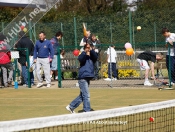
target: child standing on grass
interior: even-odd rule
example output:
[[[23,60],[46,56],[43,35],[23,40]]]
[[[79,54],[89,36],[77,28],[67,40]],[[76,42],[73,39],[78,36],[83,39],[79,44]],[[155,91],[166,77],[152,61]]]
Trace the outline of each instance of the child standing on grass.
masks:
[[[80,61],[80,66],[78,76],[78,82],[80,89],[80,93],[67,107],[66,105],[66,109],[72,113],[75,113],[74,110],[75,109],[83,102],[83,111],[86,112],[90,111],[92,110],[90,104],[90,98],[89,87],[90,81],[93,77],[94,79],[94,63],[95,63],[97,59],[97,55],[93,49],[92,50],[90,44],[85,44],[84,46],[84,50],[78,57],[79,63]]]
[[[107,78],[103,80],[107,81],[117,80],[117,73],[116,64],[116,60],[117,54],[115,50],[115,46],[113,45],[111,45],[110,49],[109,47],[107,51],[107,55],[108,69],[108,78]],[[114,77],[115,78],[110,78],[112,77],[112,72]]]

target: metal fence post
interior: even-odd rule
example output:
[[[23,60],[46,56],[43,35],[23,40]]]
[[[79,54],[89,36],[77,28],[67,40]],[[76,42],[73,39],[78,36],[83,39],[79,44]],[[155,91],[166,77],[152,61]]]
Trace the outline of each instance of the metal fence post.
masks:
[[[77,50],[77,35],[76,22],[76,17],[74,17],[74,35],[75,39],[74,37],[75,41],[75,46]]]
[[[154,35],[155,47],[156,52],[157,50],[157,46],[156,41],[157,43],[156,32],[156,23],[154,21]]]
[[[27,65],[26,69],[27,67],[28,80],[28,88],[31,88],[31,82],[29,68],[30,70],[30,63],[29,56],[29,52],[27,48],[25,48],[26,52]]]
[[[110,21],[110,32],[111,36],[110,41],[112,45],[113,39],[112,41],[113,37],[112,39],[113,36],[112,31],[112,23]]]
[[[64,49],[64,37],[61,38],[62,42],[63,43],[61,43]],[[61,22],[61,32],[63,32],[63,24]]]
[[[130,43],[132,44],[133,43],[132,36],[132,15],[130,10],[129,12],[129,31]]]
[[[31,21],[29,21],[29,36],[32,41],[32,32]]]
[[[58,52],[57,57],[57,61],[58,75],[58,87],[61,88],[62,87],[62,83],[61,72],[61,63],[60,52],[60,48],[58,46],[57,50]]]
[[[4,29],[3,31],[4,27],[4,22],[2,22],[2,29],[1,29],[4,35]]]
[[[168,70],[169,82],[169,88],[171,88],[171,79],[172,81],[171,76],[171,62],[170,49],[170,44],[168,42],[168,53],[169,57],[168,55],[169,59],[168,62],[169,60],[169,62],[168,68],[169,66]]]

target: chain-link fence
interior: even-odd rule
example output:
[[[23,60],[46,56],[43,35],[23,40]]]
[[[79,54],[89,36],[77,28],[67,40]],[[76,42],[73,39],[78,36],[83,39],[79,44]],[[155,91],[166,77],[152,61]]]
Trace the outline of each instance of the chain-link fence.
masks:
[[[81,40],[83,36],[82,29],[82,23],[84,22],[89,30],[94,34],[100,38],[101,42],[107,44],[111,43],[120,44],[124,43],[128,41],[133,44],[133,47],[138,48],[146,46],[148,42],[154,43],[155,48],[156,47],[158,42],[163,42],[164,38],[162,37],[161,32],[162,27],[166,27],[169,28],[173,33],[175,30],[175,26],[173,17],[171,17],[173,12],[172,10],[165,9],[165,12],[159,12],[159,10],[148,11],[140,12],[134,11],[136,12],[127,12],[117,13],[106,16],[101,15],[95,16],[88,16],[80,17],[80,16],[69,18],[64,19],[62,18],[58,18],[58,22],[39,22],[33,27],[28,27],[32,30],[29,30],[29,34],[28,34],[30,37],[34,42],[37,38],[37,34],[41,31],[45,31],[48,39],[52,38],[54,36],[58,29],[62,31],[64,33],[64,37],[61,42],[62,44],[66,46],[71,45],[77,46]],[[2,30],[7,24],[2,22],[1,23],[0,30]],[[137,32],[137,26],[141,26],[141,30]],[[140,43],[142,43],[142,46],[140,46]]]
[[[91,82],[91,87],[141,87],[143,86],[145,77],[145,71],[140,69],[140,65],[137,61],[137,56],[141,53],[145,51],[152,51],[156,53],[161,51],[164,55],[164,56],[163,60],[159,61],[159,63],[155,63],[155,76],[160,68],[159,64],[160,66],[161,64],[161,71],[166,81],[168,82],[168,70],[166,69],[166,65],[165,58],[167,51],[168,50],[160,45],[157,46],[156,51],[154,45],[151,46],[153,47],[148,47],[143,50],[139,49],[141,48],[135,49],[134,54],[130,56],[126,55],[126,50],[125,52],[124,44],[122,45],[117,44],[116,43],[115,48],[117,54],[116,63],[117,77],[116,81],[113,74],[112,76],[113,80],[104,80],[109,77],[108,74],[108,67],[109,63],[107,61],[107,51],[110,46],[108,45],[110,44],[101,44],[98,60],[98,66],[94,65],[94,69],[95,69],[94,73],[95,77]],[[59,65],[60,63],[61,70],[57,73],[61,72],[61,79],[59,87],[65,87],[63,88],[72,87],[78,87],[77,78],[78,73],[78,69],[80,66],[78,59],[77,60],[78,57],[73,54],[73,53],[76,48],[76,47],[65,46],[64,49],[65,53],[64,58],[62,58],[58,64]],[[154,83],[154,82],[151,78],[151,71],[149,75],[150,82]],[[79,50],[82,47],[78,47]],[[110,67],[110,71],[112,70]]]
[[[165,77],[168,78],[168,73],[166,69],[166,65],[165,58],[168,49],[164,47],[165,41],[164,43],[165,38],[161,35],[161,28],[165,27],[169,28],[171,32],[174,32],[175,26],[173,17],[171,17],[172,12],[167,9],[162,13],[157,10],[152,11],[136,12],[128,12],[112,14],[107,16],[98,15],[98,16],[73,17],[69,19],[58,18],[58,22],[49,23],[45,22],[38,22],[33,28],[32,26],[28,34],[34,43],[37,40],[38,36],[37,34],[41,31],[45,31],[48,39],[52,38],[58,30],[62,31],[64,35],[61,41],[61,48],[65,50],[65,54],[64,59],[58,60],[58,65],[61,64],[58,73],[58,87],[77,87],[77,77],[78,73],[79,63],[76,56],[74,56],[72,52],[76,49],[82,49],[79,46],[80,42],[83,37],[82,24],[84,22],[86,26],[91,32],[93,34],[98,37],[101,43],[101,47],[99,57],[98,66],[96,66],[96,71],[98,74],[98,79],[91,82],[92,87],[120,86],[119,87],[127,86],[134,87],[140,87],[143,82],[144,72],[140,70],[140,68],[136,60],[139,53],[147,50],[156,52],[160,51],[164,53],[164,59],[162,62],[163,67],[162,71]],[[103,80],[108,77],[108,64],[106,60],[107,56],[106,51],[112,43],[115,47],[117,54],[117,69],[118,73],[117,76],[118,80],[109,82]],[[126,56],[124,45],[127,41],[131,43],[135,53],[131,56]],[[2,29],[7,25],[3,22],[0,27]],[[141,30],[137,30],[137,26],[141,26]],[[15,39],[14,40],[10,45],[14,45]],[[133,85],[130,85],[131,81]]]

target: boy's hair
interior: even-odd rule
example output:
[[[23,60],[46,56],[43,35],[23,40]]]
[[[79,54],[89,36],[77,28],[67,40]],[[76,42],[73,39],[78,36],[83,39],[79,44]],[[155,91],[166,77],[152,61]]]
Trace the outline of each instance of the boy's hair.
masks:
[[[91,45],[88,43],[87,42],[84,46],[84,51],[86,49],[87,45]]]
[[[164,54],[162,52],[159,52],[155,54],[158,55],[162,60],[164,58]]]
[[[63,37],[63,33],[60,31],[58,31],[55,35],[55,37],[61,36],[62,37]]]
[[[22,37],[26,34],[25,33],[24,31],[20,31],[19,34],[20,37]]]
[[[40,34],[44,33],[42,34],[46,35],[44,31],[40,31],[39,34]]]
[[[162,30],[162,34],[165,34],[165,32],[170,32],[167,28],[163,28]]]

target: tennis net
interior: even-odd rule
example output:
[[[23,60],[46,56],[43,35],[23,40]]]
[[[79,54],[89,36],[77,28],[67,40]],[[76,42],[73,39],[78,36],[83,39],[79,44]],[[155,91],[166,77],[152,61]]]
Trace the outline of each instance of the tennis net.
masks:
[[[71,114],[62,115],[58,116],[45,117],[26,119],[7,121],[0,122],[0,132],[57,132],[151,132],[171,132],[175,131],[175,100],[169,100],[167,101],[159,102],[140,105],[125,107],[106,110],[102,110],[83,113]]]

